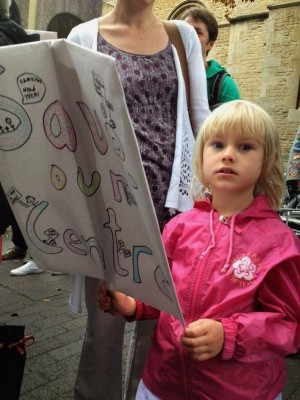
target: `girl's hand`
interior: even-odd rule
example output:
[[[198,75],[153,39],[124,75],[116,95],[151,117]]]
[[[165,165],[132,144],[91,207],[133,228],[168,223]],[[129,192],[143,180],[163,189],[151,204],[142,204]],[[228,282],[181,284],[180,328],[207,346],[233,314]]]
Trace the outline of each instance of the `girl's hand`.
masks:
[[[97,305],[100,310],[107,312],[114,316],[118,316],[122,315],[123,316],[130,317],[134,315],[136,310],[136,304],[135,299],[120,292],[114,291],[108,291],[106,288],[105,281],[101,280],[100,282],[97,299]]]
[[[184,349],[188,352],[192,359],[199,361],[204,361],[214,357],[222,350],[224,342],[224,331],[223,326],[221,322],[209,319],[201,319],[192,323],[186,328],[181,340]]]

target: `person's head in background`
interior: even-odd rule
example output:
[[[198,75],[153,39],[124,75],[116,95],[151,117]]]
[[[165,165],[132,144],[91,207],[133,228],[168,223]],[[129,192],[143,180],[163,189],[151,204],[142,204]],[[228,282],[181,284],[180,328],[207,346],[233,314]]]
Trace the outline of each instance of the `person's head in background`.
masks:
[[[194,160],[193,199],[200,200],[207,192],[211,192],[214,199],[214,186],[219,189],[220,182],[224,182],[223,193],[229,190],[235,198],[241,194],[248,181],[251,192],[250,199],[262,194],[267,196],[270,206],[274,209],[280,208],[285,188],[284,174],[279,134],[270,115],[259,106],[254,103],[244,100],[234,100],[221,105],[213,111],[203,124],[197,137],[194,149]],[[207,169],[218,169],[223,162],[230,172],[230,168],[237,173],[227,179],[218,177],[218,170],[212,173]],[[210,141],[214,154],[209,156],[211,160],[207,159],[207,145]],[[261,147],[263,151],[262,158],[259,153]],[[199,182],[202,186],[199,192]],[[227,156],[230,148],[230,157]],[[232,144],[234,142],[234,151]]]
[[[6,17],[8,18],[10,16],[9,11],[11,4],[12,0],[0,0],[0,16],[2,17]]]
[[[200,41],[202,49],[202,54],[204,62],[206,69],[209,67],[206,61],[207,56],[209,52],[212,48],[218,36],[218,24],[216,19],[212,13],[204,7],[199,6],[195,6],[188,9],[182,14],[181,19],[185,21],[194,27]]]

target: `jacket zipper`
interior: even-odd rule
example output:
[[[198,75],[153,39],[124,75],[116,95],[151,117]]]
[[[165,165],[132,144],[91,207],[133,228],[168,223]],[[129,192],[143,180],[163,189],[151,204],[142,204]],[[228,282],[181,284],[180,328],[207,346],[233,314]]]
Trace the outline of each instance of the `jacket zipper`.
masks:
[[[180,355],[183,374],[183,387],[185,395],[186,400],[192,400],[190,392],[190,390],[187,378],[187,371],[184,351],[181,345],[179,344],[180,347],[179,352],[180,350]],[[196,299],[199,288],[201,285],[201,279],[198,278],[200,274],[202,278],[202,272],[201,274],[197,273],[196,276],[196,281],[194,286],[194,290],[192,298],[191,312],[188,316],[187,320],[185,320],[186,326],[188,322],[189,321],[193,321],[190,316],[194,316],[195,312],[196,304],[197,303]],[[195,263],[195,267],[198,271],[200,265],[203,260],[204,257],[201,258],[201,255],[199,255],[196,260]]]
[[[203,256],[200,254],[197,258],[195,262],[195,267],[197,270],[196,276],[192,298],[191,307],[191,311],[185,321],[187,326],[187,321],[194,321],[196,317],[197,311],[197,300],[200,296],[201,288],[203,292],[203,285],[207,280],[207,275],[209,274],[209,270],[207,267],[207,261],[210,255],[211,251],[207,251],[209,252]],[[186,396],[186,400],[193,400],[191,396],[190,390],[187,379],[187,370],[185,360],[185,355],[181,346],[180,352],[181,356],[184,379],[183,383],[184,391]],[[215,231],[215,238],[217,243],[217,234],[220,228],[219,226]],[[200,269],[201,264],[204,266]],[[199,308],[201,304],[201,300],[199,306]]]

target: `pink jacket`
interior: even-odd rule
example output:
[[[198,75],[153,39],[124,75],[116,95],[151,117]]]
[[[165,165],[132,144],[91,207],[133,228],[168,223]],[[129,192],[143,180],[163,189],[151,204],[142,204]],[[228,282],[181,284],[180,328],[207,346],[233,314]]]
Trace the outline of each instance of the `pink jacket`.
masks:
[[[151,349],[144,369],[143,380],[146,385],[155,395],[164,400],[250,400],[272,400],[282,391],[286,378],[284,356],[297,351],[300,346],[300,241],[289,227],[283,223],[276,213],[270,209],[265,196],[258,196],[249,208],[227,220],[221,218],[208,199],[196,203],[193,209],[175,217],[165,227],[163,238],[175,286],[186,324],[201,318],[210,318],[223,322],[225,341],[222,353],[212,359],[203,362],[195,361],[188,357],[179,342],[184,328],[175,317],[137,301],[136,320],[159,318],[153,338]]]

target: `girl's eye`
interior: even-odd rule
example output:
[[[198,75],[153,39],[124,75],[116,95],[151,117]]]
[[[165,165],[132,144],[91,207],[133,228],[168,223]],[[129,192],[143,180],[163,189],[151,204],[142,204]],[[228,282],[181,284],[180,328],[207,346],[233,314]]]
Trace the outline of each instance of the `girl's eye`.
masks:
[[[246,151],[251,149],[252,148],[251,145],[247,144],[242,144],[239,146],[242,151]]]
[[[212,145],[213,148],[220,149],[224,147],[223,143],[221,142],[213,142]]]

